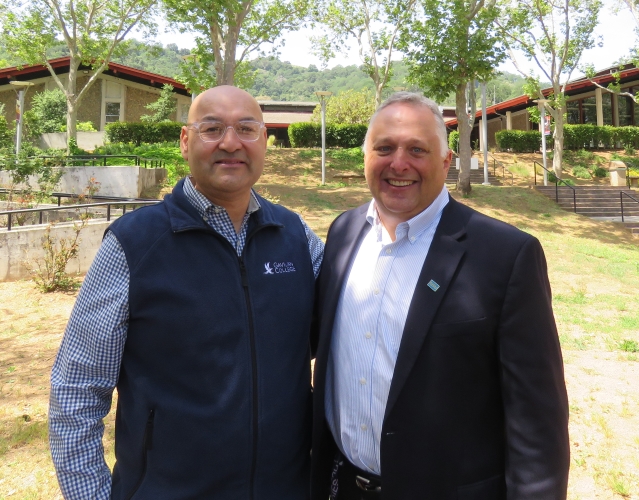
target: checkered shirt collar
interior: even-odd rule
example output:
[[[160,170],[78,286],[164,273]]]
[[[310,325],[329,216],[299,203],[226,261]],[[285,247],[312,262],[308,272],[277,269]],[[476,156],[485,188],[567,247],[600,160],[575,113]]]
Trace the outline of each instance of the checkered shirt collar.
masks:
[[[215,205],[194,187],[190,177],[186,177],[183,187],[184,193],[188,200],[195,208],[203,219],[207,219],[207,214],[211,212],[227,211],[224,207]],[[247,214],[249,216],[261,208],[261,206],[253,190],[251,188],[251,196],[247,210]]]

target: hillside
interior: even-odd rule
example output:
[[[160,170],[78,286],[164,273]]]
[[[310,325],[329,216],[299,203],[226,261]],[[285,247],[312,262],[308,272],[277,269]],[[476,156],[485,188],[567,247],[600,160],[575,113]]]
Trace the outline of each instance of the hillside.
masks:
[[[313,92],[320,90],[329,90],[335,94],[348,89],[359,90],[363,88],[373,89],[373,82],[357,65],[339,66],[329,69],[319,69],[313,65],[306,67],[296,66],[273,57],[262,57],[250,61],[255,72],[253,83],[247,90],[254,96],[260,96],[282,101],[313,101],[317,99]],[[181,49],[175,44],[150,44],[131,40],[127,42],[127,50],[124,56],[113,58],[115,62],[173,78],[179,74],[179,67],[183,56],[189,54],[189,49]],[[522,95],[524,80],[520,76],[508,73],[504,73],[487,83],[487,97],[489,105]],[[409,71],[405,63],[400,61],[393,64],[393,77],[387,87],[389,94],[394,87],[407,87],[406,79]],[[17,65],[22,62],[17,59],[3,47],[0,39],[0,67]],[[50,58],[60,57],[66,55],[66,49],[62,43],[51,48],[48,54]],[[455,106],[454,94],[440,104],[447,106]],[[410,88],[418,92],[418,87]]]

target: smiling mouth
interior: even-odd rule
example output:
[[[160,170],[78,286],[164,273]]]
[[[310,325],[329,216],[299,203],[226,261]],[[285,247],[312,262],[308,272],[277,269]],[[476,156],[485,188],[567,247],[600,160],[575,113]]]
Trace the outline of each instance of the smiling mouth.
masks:
[[[411,185],[416,182],[415,181],[409,180],[397,180],[387,179],[387,181],[391,186],[398,187],[403,187]]]

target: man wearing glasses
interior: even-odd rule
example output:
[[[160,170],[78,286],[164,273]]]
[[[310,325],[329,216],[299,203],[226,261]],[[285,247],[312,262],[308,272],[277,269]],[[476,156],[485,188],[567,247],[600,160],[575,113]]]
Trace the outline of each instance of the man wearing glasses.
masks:
[[[260,197],[251,189],[263,171],[267,135],[258,103],[247,93],[234,87],[220,85],[199,95],[189,110],[189,124],[182,129],[180,146],[191,172],[162,203],[133,211],[112,224],[82,286],[53,369],[49,420],[52,455],[65,499],[180,499],[297,500],[308,498],[310,446],[310,366],[309,338],[315,277],[321,263],[323,244],[299,216]],[[103,419],[110,409],[112,390],[118,388],[115,440],[115,465],[111,475],[102,450]]]

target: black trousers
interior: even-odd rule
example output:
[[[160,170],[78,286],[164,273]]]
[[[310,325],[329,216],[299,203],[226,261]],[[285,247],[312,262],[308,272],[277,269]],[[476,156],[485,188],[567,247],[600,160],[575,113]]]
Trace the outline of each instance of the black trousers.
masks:
[[[335,460],[333,472],[331,500],[381,500],[381,477],[365,472],[351,464],[339,451]]]

